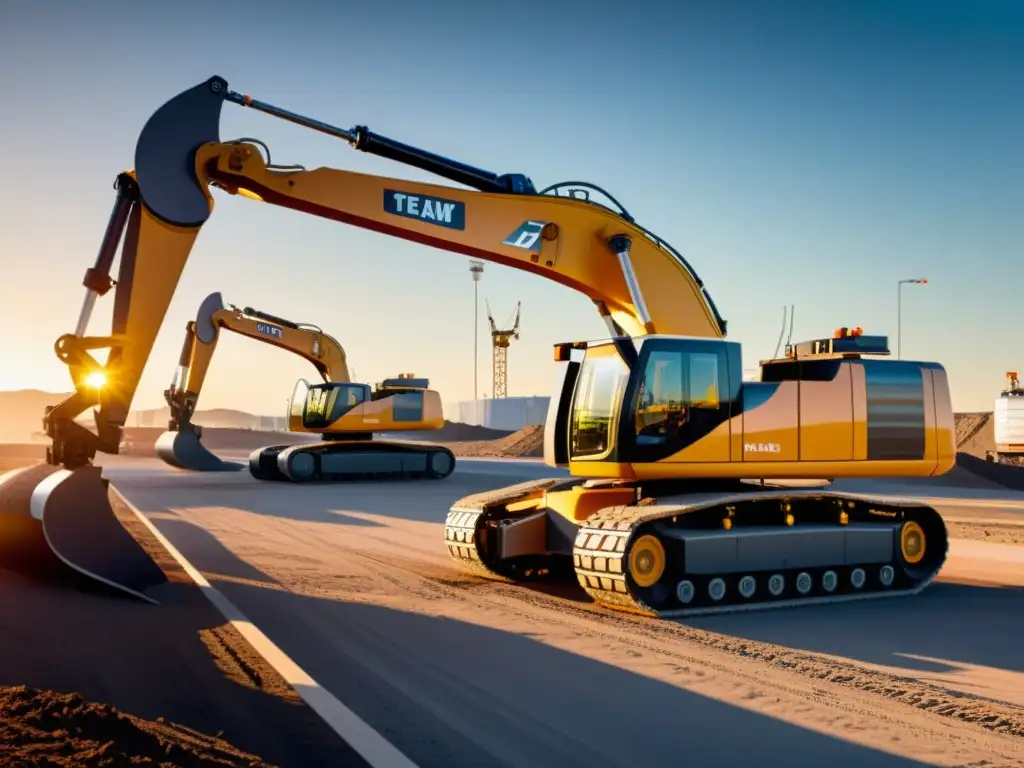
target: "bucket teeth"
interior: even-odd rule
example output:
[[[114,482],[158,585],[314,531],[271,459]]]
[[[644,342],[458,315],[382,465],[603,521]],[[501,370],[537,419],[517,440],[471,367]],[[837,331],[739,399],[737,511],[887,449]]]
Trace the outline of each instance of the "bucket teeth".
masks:
[[[167,581],[165,574],[121,523],[113,511],[108,495],[108,482],[101,477],[101,468],[90,466],[71,471],[43,463],[12,472],[0,478],[0,563],[16,570],[63,581],[92,590],[131,597],[151,603],[159,602],[149,593]]]
[[[180,469],[204,472],[239,471],[244,468],[242,464],[222,460],[205,447],[196,433],[190,430],[166,431],[159,436],[155,446],[158,457],[169,465]]]

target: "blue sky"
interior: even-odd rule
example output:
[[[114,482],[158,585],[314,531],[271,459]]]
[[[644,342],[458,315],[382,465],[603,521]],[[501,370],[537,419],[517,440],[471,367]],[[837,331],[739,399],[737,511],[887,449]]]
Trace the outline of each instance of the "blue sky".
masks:
[[[539,185],[580,178],[606,187],[643,223],[682,251],[704,279],[735,339],[744,343],[746,368],[773,352],[785,305],[796,305],[794,340],[826,335],[842,324],[896,337],[896,284],[900,278],[927,277],[930,284],[904,289],[903,357],[939,360],[949,369],[956,409],[988,409],[1006,370],[1024,369],[1017,327],[1024,272],[1024,4],[1013,2],[688,2],[344,3],[38,3],[10,0],[0,7],[0,109],[5,183],[0,186],[0,249],[8,269],[0,290],[0,326],[6,330],[0,388],[67,389],[67,374],[52,352],[53,340],[74,327],[82,295],[81,277],[93,260],[112,204],[114,175],[131,166],[136,135],[149,115],[167,98],[217,73],[239,91],[344,127],[364,123],[376,132],[498,172],[524,172]],[[138,391],[135,407],[158,407],[175,365],[185,323],[208,293],[220,290],[228,301],[322,327],[343,342],[358,378],[371,382],[404,370],[429,377],[446,402],[472,397],[473,293],[467,258],[220,194],[214,214],[200,235]],[[488,264],[480,288],[501,323],[522,300],[522,338],[510,350],[510,395],[549,394],[553,343],[606,334],[587,299],[532,275]],[[316,376],[300,359],[226,333],[199,405],[281,414],[295,378]],[[221,136],[256,136],[270,144],[275,161],[431,180],[427,174],[351,150],[346,144],[248,110],[226,106]],[[490,391],[490,350],[481,312],[479,388]],[[104,331],[110,300],[100,303],[91,331]]]

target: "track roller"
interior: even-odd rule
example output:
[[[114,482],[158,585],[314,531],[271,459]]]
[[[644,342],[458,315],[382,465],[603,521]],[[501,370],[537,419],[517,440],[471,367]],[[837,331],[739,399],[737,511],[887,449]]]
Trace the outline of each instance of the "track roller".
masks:
[[[756,579],[752,576],[747,575],[740,579],[738,589],[741,596],[747,599],[753,596],[756,590]]]
[[[573,555],[579,583],[596,601],[613,608],[662,616],[683,616],[914,594],[927,587],[942,566],[948,548],[946,529],[937,511],[924,505],[886,499],[868,500],[844,494],[792,491],[730,495],[717,502],[689,506],[665,503],[604,508],[578,528]]]

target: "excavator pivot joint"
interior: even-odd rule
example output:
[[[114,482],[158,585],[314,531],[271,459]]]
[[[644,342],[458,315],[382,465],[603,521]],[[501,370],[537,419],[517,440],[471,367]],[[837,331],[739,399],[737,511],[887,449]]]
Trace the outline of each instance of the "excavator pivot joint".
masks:
[[[165,103],[150,117],[140,133],[135,150],[135,169],[142,200],[150,212],[167,223],[183,227],[199,227],[210,217],[210,204],[195,170],[194,162],[197,151],[203,144],[220,142],[219,122],[228,84],[223,78],[214,77],[181,93]]]
[[[610,249],[616,254],[627,253],[630,251],[632,243],[631,239],[628,235],[620,234],[609,238],[607,242]]]

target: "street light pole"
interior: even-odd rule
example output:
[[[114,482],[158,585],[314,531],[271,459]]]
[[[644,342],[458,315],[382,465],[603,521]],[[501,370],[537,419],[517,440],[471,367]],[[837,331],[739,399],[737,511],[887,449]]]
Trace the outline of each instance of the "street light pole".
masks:
[[[479,393],[478,382],[478,331],[479,327],[478,316],[478,284],[484,270],[484,261],[470,260],[470,271],[474,285],[474,321],[473,328],[474,350],[474,367],[473,388],[474,416],[478,426],[480,423]]]
[[[898,281],[898,299],[897,304],[898,318],[897,341],[897,359],[901,359],[902,318],[902,310],[901,306],[902,300],[902,288],[904,284],[928,284],[927,278],[918,278],[916,279],[903,279]]]

